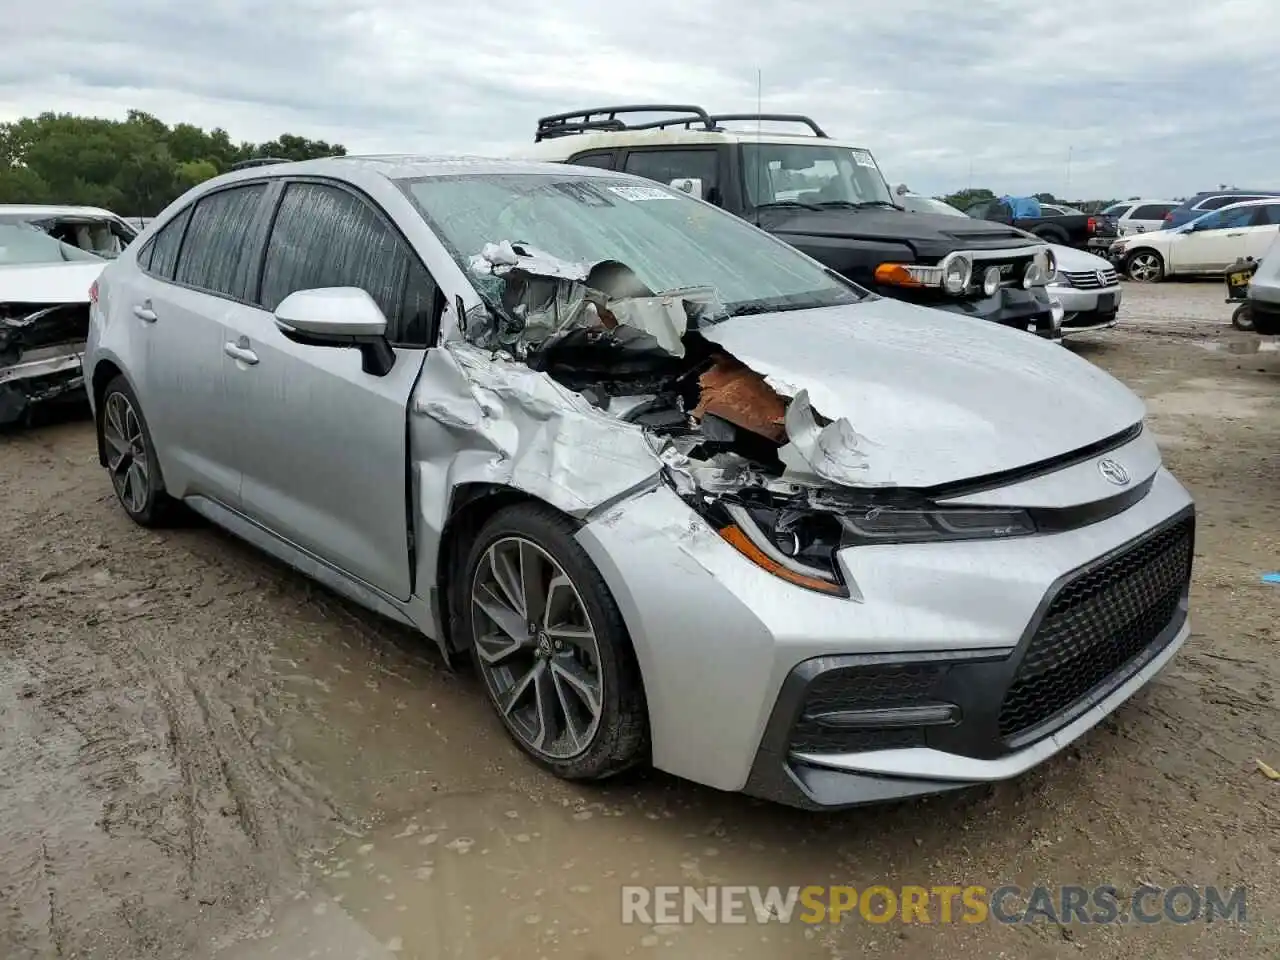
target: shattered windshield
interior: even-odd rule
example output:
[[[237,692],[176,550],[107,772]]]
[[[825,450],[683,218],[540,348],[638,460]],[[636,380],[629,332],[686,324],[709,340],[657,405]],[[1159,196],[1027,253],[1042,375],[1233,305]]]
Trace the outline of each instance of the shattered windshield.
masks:
[[[826,207],[865,206],[895,207],[888,186],[871,153],[867,150],[842,146],[804,143],[743,143],[742,147],[744,183],[751,207],[794,205]]]
[[[54,263],[76,261],[101,262],[101,257],[58,240],[29,224],[17,223],[0,223],[0,266]]]
[[[43,217],[33,218],[8,214],[0,216],[0,224],[25,224],[42,231],[55,239],[104,259],[115,259],[136,235],[129,226],[106,219],[81,216],[65,217]]]
[[[540,174],[467,175],[406,181],[405,188],[464,272],[487,244],[506,241],[538,249],[565,261],[591,264],[608,259],[624,264],[652,291],[710,287],[730,314],[808,308],[855,302],[863,294],[813,261],[738,218],[661,185],[613,177],[595,177],[567,173],[563,176]]]

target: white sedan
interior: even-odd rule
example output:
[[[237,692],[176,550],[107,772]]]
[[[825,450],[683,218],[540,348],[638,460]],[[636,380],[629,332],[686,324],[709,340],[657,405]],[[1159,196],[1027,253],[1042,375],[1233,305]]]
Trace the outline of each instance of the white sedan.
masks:
[[[1180,227],[1123,237],[1111,245],[1107,253],[1112,262],[1118,264],[1129,278],[1138,282],[1154,282],[1173,275],[1195,275],[1219,273],[1240,258],[1260,258],[1280,231],[1280,197],[1236,203],[1206,214]]]

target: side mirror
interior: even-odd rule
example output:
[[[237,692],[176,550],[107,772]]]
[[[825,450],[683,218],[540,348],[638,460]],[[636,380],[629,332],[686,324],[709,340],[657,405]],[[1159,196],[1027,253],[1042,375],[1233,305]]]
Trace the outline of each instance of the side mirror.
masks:
[[[905,183],[900,183],[894,189],[894,193],[898,196],[904,196],[908,195],[910,191]]]
[[[703,186],[703,181],[699,178],[677,178],[669,181],[669,186],[675,189],[700,199],[704,197]]]
[[[349,287],[331,287],[296,291],[285,298],[278,306],[274,314],[278,329],[289,339],[304,345],[322,347],[355,347],[361,351],[363,372],[376,376],[385,376],[394,366],[395,354],[386,338],[387,321],[378,305],[365,290]]]

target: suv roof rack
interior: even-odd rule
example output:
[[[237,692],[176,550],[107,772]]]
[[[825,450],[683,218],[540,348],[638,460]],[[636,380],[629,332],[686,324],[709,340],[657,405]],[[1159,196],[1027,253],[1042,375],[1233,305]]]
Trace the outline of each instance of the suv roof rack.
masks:
[[[261,157],[257,158],[251,158],[233,163],[229,168],[229,172],[253,167],[286,163],[291,163],[291,160],[284,158]]]
[[[830,139],[823,129],[813,120],[806,115],[796,114],[768,113],[730,113],[712,115],[710,119],[718,125],[722,122],[729,121],[744,121],[783,122],[803,124],[808,127],[817,138]]]
[[[807,126],[816,137],[828,139],[828,135],[815,121],[805,115],[776,113],[729,113],[710,115],[705,109],[695,105],[669,104],[636,104],[604,107],[573,111],[539,118],[534,142],[589,132],[612,132],[663,129],[679,126],[692,130],[695,124],[710,132],[720,131],[722,121],[757,121],[795,123]],[[628,123],[618,115],[635,113],[674,113],[678,116],[641,123]]]
[[[668,125],[699,123],[709,131],[714,129],[714,123],[704,108],[695,105],[677,104],[636,104],[604,107],[573,111],[539,118],[534,142],[588,132],[612,132],[628,130],[658,129]],[[637,124],[630,124],[618,117],[628,113],[675,113],[683,115],[677,118]]]

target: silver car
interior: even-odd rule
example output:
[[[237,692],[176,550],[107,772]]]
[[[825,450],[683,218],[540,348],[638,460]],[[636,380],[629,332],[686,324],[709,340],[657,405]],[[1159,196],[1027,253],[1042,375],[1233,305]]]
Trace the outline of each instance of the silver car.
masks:
[[[845,806],[1011,778],[1063,749],[1150,680],[1185,642],[1194,527],[1191,498],[1163,466],[1138,397],[1089,362],[1021,332],[868,294],[767,233],[667,186],[599,169],[511,161],[332,158],[233,172],[198,186],[165,210],[98,281],[86,362],[104,464],[124,510],[141,525],[161,524],[178,501],[373,611],[418,628],[449,658],[470,655],[500,721],[529,756],[563,777],[593,780],[642,762],[707,785],[818,809]]]

